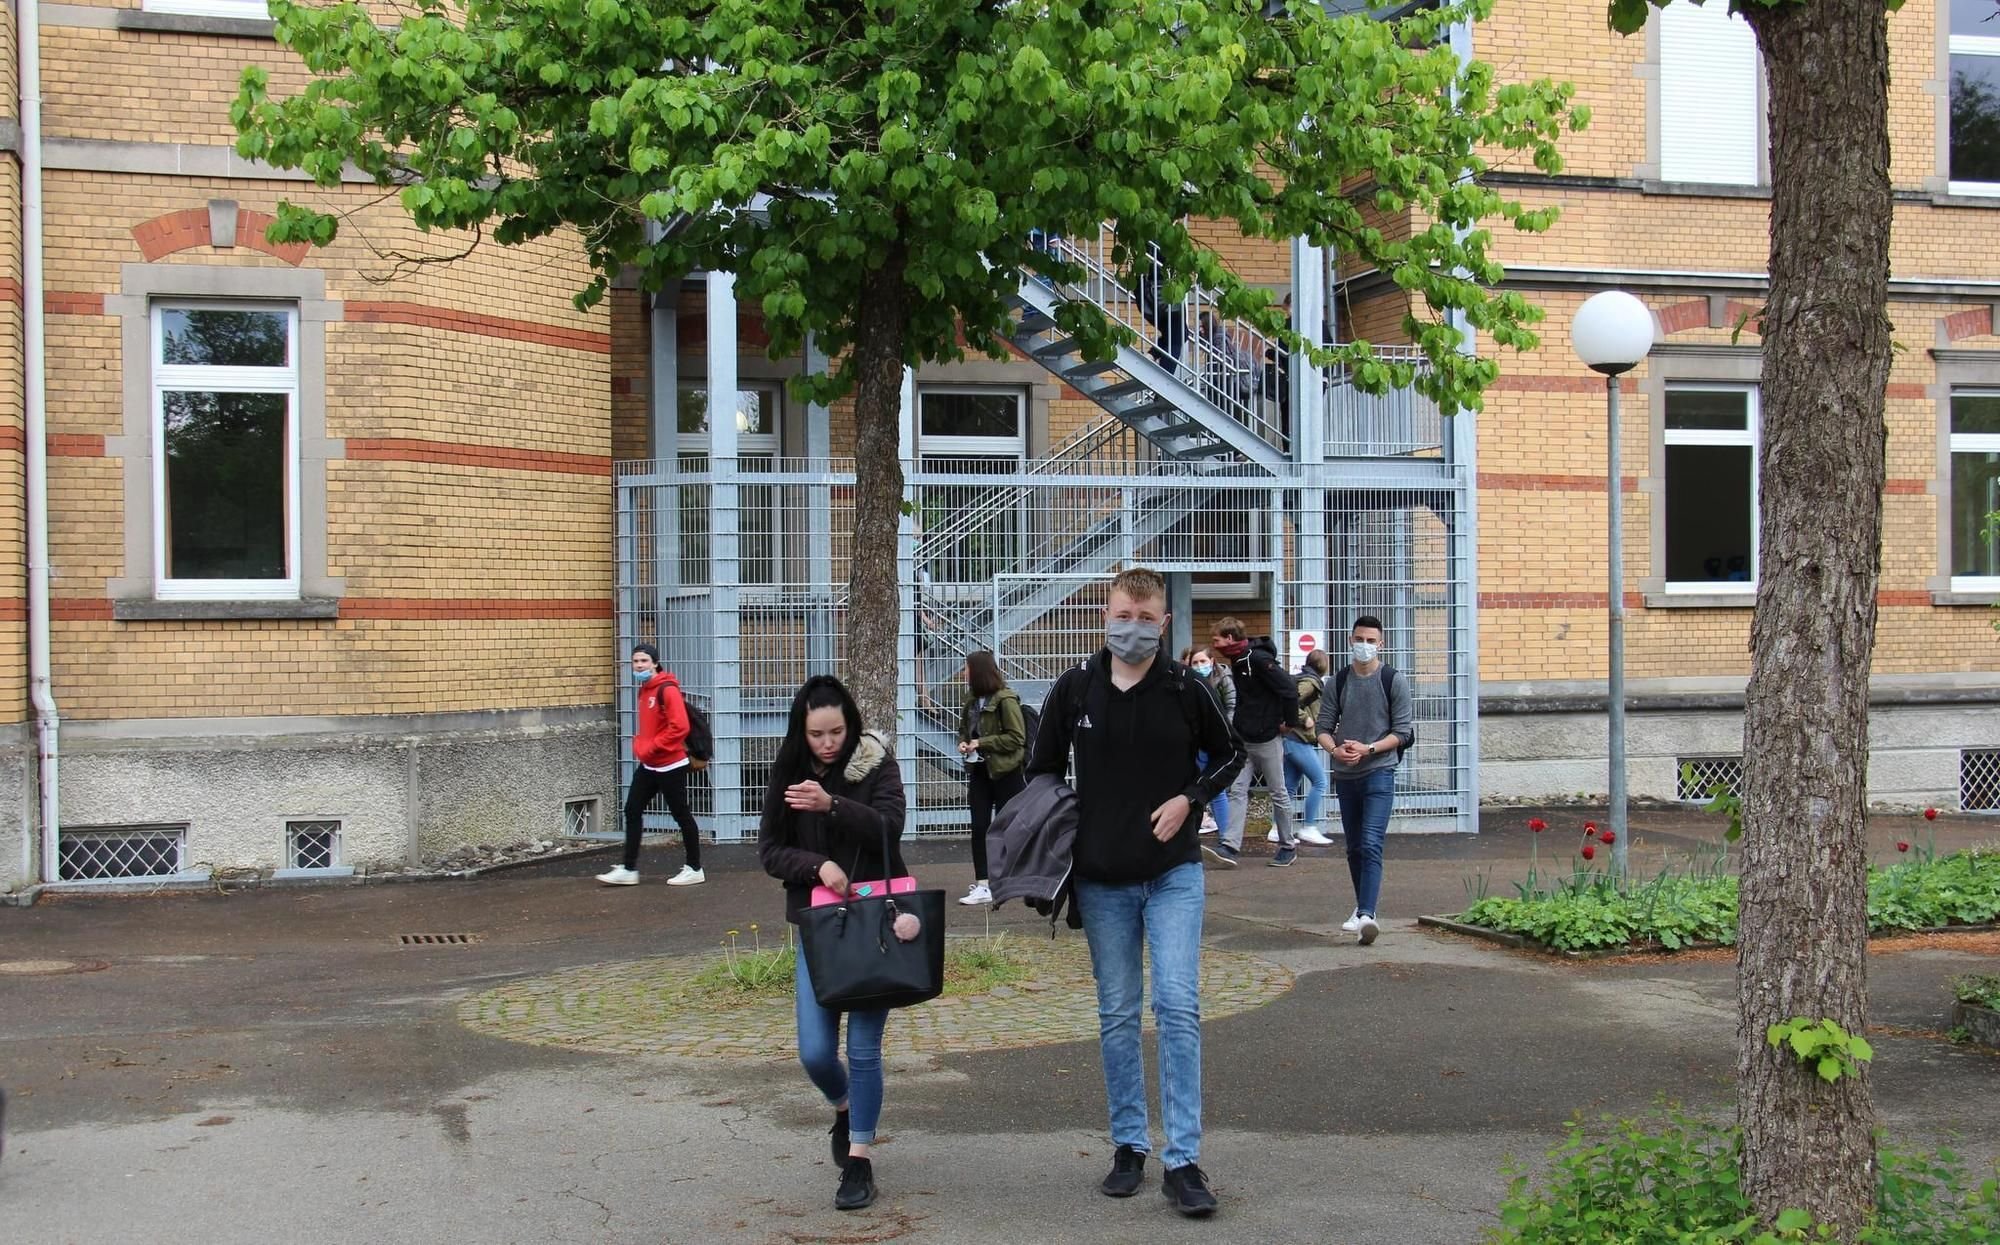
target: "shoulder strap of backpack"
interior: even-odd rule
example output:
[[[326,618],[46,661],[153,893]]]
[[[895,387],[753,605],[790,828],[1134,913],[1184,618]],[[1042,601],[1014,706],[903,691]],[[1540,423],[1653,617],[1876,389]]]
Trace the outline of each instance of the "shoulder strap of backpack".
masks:
[[[1348,678],[1350,667],[1343,665],[1336,674],[1334,694],[1335,722],[1336,728],[1339,724],[1340,718],[1344,711],[1344,693]]]

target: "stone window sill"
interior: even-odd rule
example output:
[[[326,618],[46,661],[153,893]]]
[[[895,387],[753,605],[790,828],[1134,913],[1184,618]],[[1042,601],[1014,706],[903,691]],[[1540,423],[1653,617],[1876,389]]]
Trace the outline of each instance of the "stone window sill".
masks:
[[[139,599],[113,601],[113,618],[117,621],[200,621],[223,620],[329,620],[338,618],[340,602],[335,598],[307,598],[295,600],[252,601],[198,601]]]
[[[1648,592],[1642,597],[1646,609],[1754,609],[1756,602],[1755,592],[1731,593],[1668,593]]]
[[[227,36],[270,40],[275,38],[275,22],[268,19],[222,17],[149,11],[137,9],[119,10],[116,20],[116,29],[165,33]]]
[[[1954,590],[1933,590],[1930,595],[1934,606],[1981,607],[1993,607],[2000,604],[2000,595],[1992,592],[1977,592]]]

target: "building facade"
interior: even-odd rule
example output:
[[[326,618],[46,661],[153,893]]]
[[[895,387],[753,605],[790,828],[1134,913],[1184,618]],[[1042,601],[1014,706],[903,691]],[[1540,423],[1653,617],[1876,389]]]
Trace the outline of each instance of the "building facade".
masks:
[[[23,130],[20,29],[39,23],[39,142],[13,138],[0,190],[0,532],[19,550],[35,544],[29,493],[46,480],[50,678],[57,709],[57,829],[43,825],[29,662],[36,578],[15,558],[0,566],[0,891],[36,882],[372,867],[421,860],[455,846],[607,829],[631,707],[619,660],[631,642],[654,641],[715,719],[720,752],[697,804],[723,838],[748,832],[790,692],[808,671],[841,666],[852,413],[795,403],[784,382],[816,359],[773,360],[725,274],[696,274],[657,300],[627,287],[586,315],[568,301],[588,272],[564,239],[426,265],[466,240],[419,235],[366,184],[325,191],[234,157],[227,109],[243,64],[299,80],[256,0],[120,0],[19,6],[1,27],[0,92]],[[1030,696],[1096,645],[1105,576],[1135,561],[1171,572],[1179,642],[1201,642],[1225,613],[1282,638],[1307,630],[1338,643],[1355,612],[1379,613],[1419,696],[1420,742],[1403,774],[1399,829],[1470,829],[1480,800],[1603,793],[1606,479],[1603,385],[1567,349],[1568,317],[1595,290],[1630,289],[1656,313],[1659,347],[1622,390],[1633,794],[1675,800],[1737,772],[1755,578],[1757,387],[1769,179],[1755,44],[1721,6],[1672,5],[1630,39],[1606,33],[1601,6],[1503,2],[1460,45],[1510,78],[1568,78],[1594,113],[1557,178],[1501,165],[1492,179],[1529,204],[1564,208],[1550,233],[1501,239],[1509,280],[1549,309],[1540,352],[1507,356],[1482,412],[1447,418],[1407,391],[1374,398],[1214,316],[1201,289],[1177,309],[1149,308],[1095,238],[1055,240],[1085,275],[1073,286],[1022,282],[1013,357],[930,366],[908,376],[902,421],[911,506],[902,543],[901,736],[924,831],[960,828],[953,727],[963,653],[988,646]],[[1896,323],[1871,796],[1892,805],[2000,806],[1999,552],[1980,535],[2000,504],[2000,262],[1974,243],[2000,206],[2000,38],[1978,4],[1915,0],[1892,16]],[[1398,350],[1405,298],[1374,274],[1308,248],[1247,243],[1219,227],[1200,234],[1246,280],[1293,296],[1297,323]],[[1051,323],[1061,300],[1086,299],[1133,328],[1141,343],[1107,365],[1085,363]],[[288,194],[346,212],[340,241],[322,250],[271,247],[263,232]],[[46,344],[45,440],[29,447],[31,320]],[[40,168],[40,226],[23,188]]]

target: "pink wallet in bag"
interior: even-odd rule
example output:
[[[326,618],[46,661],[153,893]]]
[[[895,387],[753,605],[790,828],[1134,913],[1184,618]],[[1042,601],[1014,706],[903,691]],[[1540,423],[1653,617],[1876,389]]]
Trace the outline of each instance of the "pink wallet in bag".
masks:
[[[871,881],[850,882],[847,895],[842,895],[823,885],[816,885],[811,892],[809,906],[820,906],[840,903],[850,898],[866,898],[875,896],[913,892],[918,888],[914,876],[900,876],[885,882],[879,880]]]

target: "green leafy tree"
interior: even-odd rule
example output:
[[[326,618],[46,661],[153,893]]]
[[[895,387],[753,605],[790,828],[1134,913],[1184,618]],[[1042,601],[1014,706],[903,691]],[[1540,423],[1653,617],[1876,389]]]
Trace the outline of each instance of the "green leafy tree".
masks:
[[[1768,295],[1759,326],[1763,340],[1759,439],[1760,569],[1745,720],[1746,788],[1739,924],[1738,1118],[1743,1130],[1742,1187],[1767,1224],[1789,1208],[1803,1208],[1851,1242],[1869,1218],[1875,1183],[1874,1106],[1865,1066],[1830,1082],[1813,1075],[1765,1039],[1772,1028],[1805,1016],[1857,1035],[1866,1027],[1867,856],[1865,830],[1869,674],[1876,626],[1886,439],[1883,404],[1892,351],[1887,299],[1892,202],[1889,172],[1887,19],[1902,0],[1727,0],[1754,30],[1768,85],[1772,189]],[[1610,0],[1611,25],[1628,33],[1645,25],[1649,0]]]
[[[420,229],[477,230],[506,245],[573,228],[598,275],[577,299],[588,307],[628,265],[654,291],[695,270],[735,272],[740,296],[763,312],[774,357],[795,352],[810,333],[838,363],[801,388],[820,401],[853,393],[858,471],[848,650],[857,697],[871,721],[893,720],[897,614],[894,544],[903,492],[896,420],[903,367],[973,351],[1000,357],[1022,272],[1076,276],[1030,246],[1030,230],[1092,236],[1109,221],[1125,261],[1159,247],[1172,297],[1194,279],[1225,291],[1221,307],[1298,346],[1267,293],[1249,290],[1189,236],[1191,217],[1227,221],[1252,238],[1307,237],[1391,275],[1420,309],[1405,326],[1435,365],[1420,384],[1449,410],[1473,406],[1497,369],[1491,360],[1462,354],[1451,311],[1504,347],[1531,347],[1537,310],[1498,283],[1486,222],[1545,229],[1554,213],[1526,211],[1476,181],[1494,155],[1558,169],[1557,137],[1586,119],[1566,84],[1499,85],[1486,65],[1461,65],[1444,38],[1449,22],[1490,9],[1480,0],[1390,23],[1327,16],[1315,2],[1269,18],[1260,0],[477,0],[457,7],[428,0],[392,30],[375,26],[361,7],[271,0],[277,36],[317,77],[300,95],[272,99],[264,70],[246,69],[233,111],[240,153],[334,184],[349,163],[391,188]],[[1061,324],[1100,358],[1126,333],[1088,307],[1069,306]],[[333,216],[285,204],[272,237],[326,243],[337,230]],[[1348,352],[1365,386],[1409,382],[1410,369],[1377,363],[1359,346]]]

